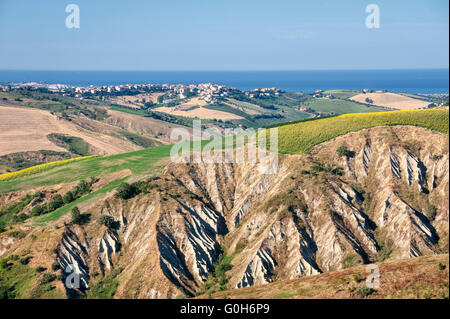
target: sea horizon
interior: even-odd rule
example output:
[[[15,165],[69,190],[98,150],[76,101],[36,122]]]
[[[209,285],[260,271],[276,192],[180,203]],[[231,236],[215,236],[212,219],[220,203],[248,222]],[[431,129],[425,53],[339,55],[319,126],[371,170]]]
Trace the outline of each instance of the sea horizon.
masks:
[[[360,90],[364,89],[381,90],[403,93],[434,94],[449,94],[449,69],[386,69],[380,70],[370,69],[366,70],[356,69],[343,70],[243,70],[239,71],[231,70],[199,70],[168,70],[162,71],[128,70],[0,70],[0,83],[23,83],[32,82],[54,84],[64,84],[74,86],[95,86],[129,84],[145,84],[149,83],[160,84],[168,83],[173,84],[187,84],[210,83],[218,84],[236,88],[245,91],[265,87],[275,87],[288,92],[312,92],[316,90],[334,90],[345,89]]]

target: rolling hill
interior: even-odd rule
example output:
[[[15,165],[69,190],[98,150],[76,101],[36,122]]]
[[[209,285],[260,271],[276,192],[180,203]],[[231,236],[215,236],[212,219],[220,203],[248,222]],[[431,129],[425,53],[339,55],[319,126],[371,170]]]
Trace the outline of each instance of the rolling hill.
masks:
[[[260,172],[257,164],[220,163],[216,164],[170,164],[171,144],[129,152],[95,157],[43,167],[35,173],[15,173],[0,181],[0,284],[10,297],[161,298],[190,297],[203,294],[232,298],[252,291],[261,297],[289,298],[304,297],[327,297],[339,290],[339,296],[347,298],[358,297],[361,283],[355,281],[353,274],[361,272],[361,268],[341,269],[391,259],[393,264],[380,263],[382,272],[389,267],[403,275],[405,268],[418,267],[409,277],[421,279],[427,270],[433,274],[429,281],[423,280],[424,294],[417,294],[417,289],[400,280],[395,289],[371,292],[370,297],[445,297],[445,281],[436,265],[446,256],[414,261],[411,265],[400,259],[448,253],[448,109],[422,110],[349,114],[279,125],[280,166],[278,174],[266,176]],[[79,290],[65,289],[60,280],[44,282],[42,276],[66,278],[61,270],[69,263],[75,263],[85,284]],[[77,206],[85,222],[73,223],[69,212]],[[113,219],[116,226],[105,226],[98,223],[105,214]],[[125,188],[123,182],[131,183],[130,195],[114,195]],[[79,195],[58,203],[58,196],[65,199],[70,191]],[[42,274],[31,271],[38,267],[47,268]],[[273,282],[273,288],[256,287]],[[300,277],[298,284],[289,280]],[[330,277],[339,281],[334,285]],[[315,294],[320,287],[322,294]],[[227,293],[213,294],[223,290]]]

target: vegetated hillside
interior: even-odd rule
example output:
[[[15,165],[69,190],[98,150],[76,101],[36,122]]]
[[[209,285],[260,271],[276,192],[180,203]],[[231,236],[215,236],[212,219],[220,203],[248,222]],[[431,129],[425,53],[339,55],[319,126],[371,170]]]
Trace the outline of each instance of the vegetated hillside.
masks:
[[[334,117],[296,123],[289,123],[279,126],[274,126],[278,128],[279,150],[280,153],[294,154],[304,154],[310,152],[315,145],[352,131],[357,131],[366,128],[381,126],[410,125],[422,127],[447,134],[449,131],[449,114],[448,110],[442,109],[431,109],[427,110],[419,110],[401,111],[372,113],[346,114]]]
[[[384,261],[376,264],[379,268],[380,287],[374,290],[366,286],[366,281],[372,271],[367,271],[366,265],[357,266],[345,269],[297,279],[282,281],[254,287],[228,290],[212,294],[200,296],[199,298],[232,299],[305,299],[313,298],[318,299],[370,298],[429,299],[449,299],[449,254],[444,254],[416,258]]]
[[[83,116],[70,115],[69,120],[51,114],[47,111],[33,108],[15,107],[0,105],[0,174],[5,172],[12,171],[51,161],[67,158],[95,154],[103,155],[119,153],[166,144],[169,142],[169,128],[177,127],[177,125],[162,124],[155,120],[142,118],[142,121],[136,121],[132,124],[134,119],[129,119],[123,116],[113,114],[110,124]],[[148,126],[152,129],[142,129]]]
[[[261,174],[259,163],[169,164],[162,174],[155,174],[156,164],[168,155],[156,152],[157,148],[81,161],[73,172],[60,167],[42,173],[36,178],[31,176],[0,182],[2,190],[17,188],[15,192],[2,195],[2,206],[16,222],[9,224],[0,235],[0,258],[7,258],[4,276],[10,276],[8,263],[15,264],[13,255],[30,256],[30,266],[49,268],[56,262],[62,268],[71,263],[79,270],[83,283],[82,290],[66,290],[68,297],[83,296],[90,298],[171,298],[284,281],[342,269],[364,263],[448,253],[448,135],[418,127],[404,126],[384,127],[366,129],[340,136],[315,148],[309,155],[280,155],[279,174],[269,175]],[[75,185],[77,179],[100,176],[100,181],[93,180],[83,195],[56,209],[57,198],[50,185],[58,183],[57,191],[63,198]],[[2,279],[10,292],[22,295],[34,288],[20,279],[21,292]],[[37,204],[50,211],[23,223]],[[71,223],[72,216],[68,212],[75,206],[79,206],[83,218]],[[117,198],[112,191],[127,178],[131,184],[140,175],[142,182],[120,187]],[[127,168],[131,171],[118,176],[116,172]],[[43,193],[38,197],[33,193],[40,188]],[[438,275],[436,284],[446,283]],[[405,287],[396,286],[395,291],[401,291]],[[153,157],[146,163],[142,163],[146,157]],[[159,177],[144,178],[153,174]]]

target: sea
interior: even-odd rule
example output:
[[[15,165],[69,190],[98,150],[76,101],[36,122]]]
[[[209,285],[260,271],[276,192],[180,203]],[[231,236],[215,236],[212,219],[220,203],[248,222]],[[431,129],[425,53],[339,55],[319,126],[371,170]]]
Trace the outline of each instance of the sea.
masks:
[[[348,89],[360,90],[364,89],[381,90],[404,93],[439,94],[449,94],[449,69],[411,69],[409,70],[341,70],[289,71],[36,71],[14,70],[0,70],[0,83],[39,82],[53,84],[64,84],[76,86],[91,86],[130,84],[145,84],[149,83],[160,84],[168,83],[173,84],[187,84],[210,83],[219,84],[243,90],[251,90],[257,88],[275,87],[287,92],[313,92],[317,90]]]

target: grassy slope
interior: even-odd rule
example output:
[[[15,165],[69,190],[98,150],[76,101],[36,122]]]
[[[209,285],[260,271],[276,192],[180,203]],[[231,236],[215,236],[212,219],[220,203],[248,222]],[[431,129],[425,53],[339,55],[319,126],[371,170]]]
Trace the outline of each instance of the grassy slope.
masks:
[[[0,193],[30,189],[42,186],[53,185],[86,179],[93,176],[100,177],[115,172],[127,169],[132,171],[133,176],[139,175],[152,174],[159,168],[159,161],[170,155],[170,145],[163,146],[107,156],[87,159],[80,162],[71,163],[36,174],[5,181],[0,182]]]
[[[305,106],[319,112],[333,112],[336,114],[356,113],[373,112],[378,112],[383,110],[380,108],[374,107],[370,107],[356,103],[347,100],[337,99],[329,99],[323,98],[321,99],[316,99],[303,103],[302,106]]]
[[[310,152],[313,148],[316,145],[353,131],[358,131],[362,129],[380,126],[407,125],[417,126],[448,134],[449,130],[449,112],[441,109],[430,109],[428,110],[417,110],[352,114],[346,114],[334,117],[320,119],[292,124],[286,124],[278,127],[279,152],[289,154],[302,154]]]
[[[296,298],[402,298],[449,298],[449,255],[445,254],[409,259],[395,260],[378,263],[380,274],[380,287],[367,296],[361,293],[368,275],[365,265],[287,281],[281,281],[265,285],[225,291],[214,294],[210,297],[219,299],[226,298],[241,298],[272,299],[277,298],[281,299]],[[439,264],[444,265],[445,269],[439,268]],[[207,298],[210,296],[202,296],[198,298]]]
[[[324,91],[324,94],[330,94],[337,98],[344,99],[346,99],[359,94],[361,93],[360,91],[348,90],[343,89],[341,90],[330,90]]]

